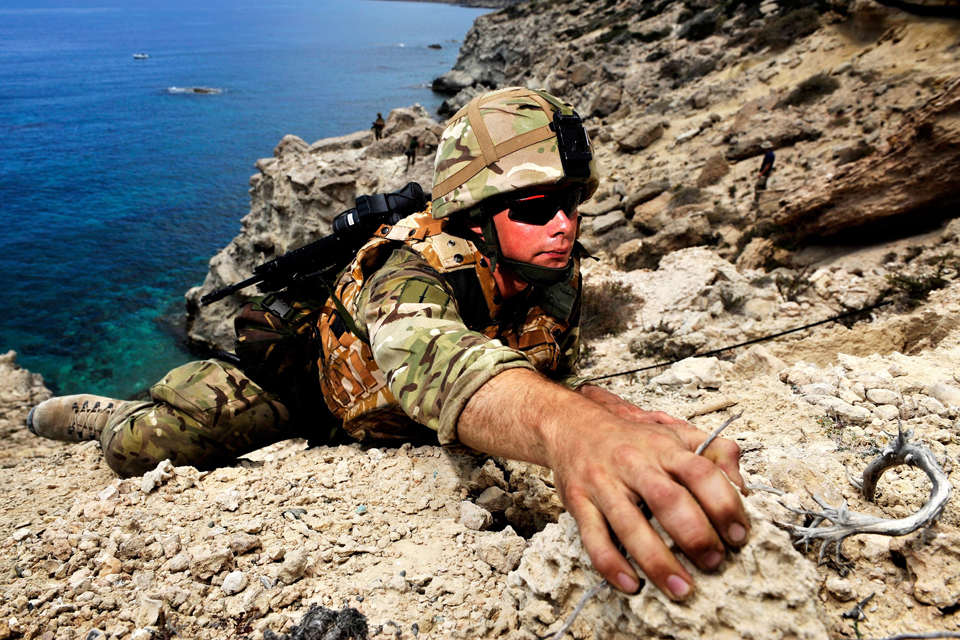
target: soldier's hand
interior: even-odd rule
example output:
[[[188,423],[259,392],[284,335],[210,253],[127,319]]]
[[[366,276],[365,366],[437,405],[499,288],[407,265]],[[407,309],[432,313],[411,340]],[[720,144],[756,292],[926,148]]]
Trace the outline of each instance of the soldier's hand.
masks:
[[[586,384],[576,389],[579,394],[595,402],[612,413],[623,419],[640,423],[652,423],[678,426],[677,430],[686,443],[695,443],[690,450],[695,451],[705,439],[707,435],[689,423],[661,411],[647,411],[623,399],[617,395],[601,387]],[[723,439],[719,439],[702,453],[721,468],[732,482],[736,484],[744,496],[749,494],[739,469],[739,449],[733,442]]]
[[[683,599],[693,591],[692,577],[657,534],[638,506],[642,500],[684,553],[702,570],[713,570],[724,560],[725,544],[739,546],[748,538],[749,523],[736,490],[723,471],[743,488],[738,469],[739,450],[733,442],[718,439],[699,457],[694,452],[707,435],[681,421],[663,423],[625,419],[611,411],[606,421],[593,416],[589,423],[569,424],[557,430],[550,463],[560,497],[578,523],[583,543],[595,567],[611,584],[630,594],[638,590],[638,577],[611,537],[611,532],[657,587],[674,599]]]
[[[685,555],[705,571],[719,566],[726,552],[725,544],[738,545],[745,543],[750,528],[738,492],[727,476],[743,488],[738,468],[739,449],[734,443],[718,437],[700,457],[694,452],[707,436],[689,424],[658,412],[646,412],[599,388],[572,391],[548,381],[532,371],[516,367],[496,375],[476,391],[459,417],[457,429],[460,442],[479,451],[548,466],[553,470],[558,493],[579,526],[583,543],[596,569],[612,584],[629,593],[638,590],[638,575],[614,542],[614,535],[651,581],[673,599],[681,599],[692,593],[692,578],[654,529],[638,505],[642,500]]]

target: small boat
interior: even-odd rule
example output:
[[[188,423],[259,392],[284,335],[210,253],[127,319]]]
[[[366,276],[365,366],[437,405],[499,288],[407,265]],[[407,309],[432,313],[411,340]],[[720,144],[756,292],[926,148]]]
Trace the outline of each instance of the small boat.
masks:
[[[139,59],[137,60],[144,59],[148,59],[149,55],[145,53],[134,53],[133,56],[134,59]]]

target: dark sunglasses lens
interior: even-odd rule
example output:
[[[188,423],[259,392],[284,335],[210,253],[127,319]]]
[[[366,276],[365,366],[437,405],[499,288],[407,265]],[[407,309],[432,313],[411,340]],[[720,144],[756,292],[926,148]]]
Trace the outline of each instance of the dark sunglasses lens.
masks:
[[[509,202],[509,218],[515,221],[540,226],[548,224],[556,215],[558,211],[563,210],[566,215],[571,216],[579,204],[579,190],[575,192],[537,196],[517,200]]]

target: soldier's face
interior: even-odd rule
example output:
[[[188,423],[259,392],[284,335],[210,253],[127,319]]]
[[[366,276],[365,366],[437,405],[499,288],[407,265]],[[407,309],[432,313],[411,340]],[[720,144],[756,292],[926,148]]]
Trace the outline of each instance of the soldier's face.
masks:
[[[557,209],[551,206],[541,212],[539,217],[519,215],[508,207],[493,216],[503,255],[510,259],[550,268],[561,268],[567,265],[577,237],[578,219],[576,200],[570,200]]]

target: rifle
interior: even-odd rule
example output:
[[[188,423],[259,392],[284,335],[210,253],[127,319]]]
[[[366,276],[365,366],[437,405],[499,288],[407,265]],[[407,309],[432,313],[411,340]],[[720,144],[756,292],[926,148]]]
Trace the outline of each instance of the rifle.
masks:
[[[357,197],[355,201],[355,207],[341,213],[333,220],[332,229],[333,233],[312,243],[286,253],[255,268],[254,275],[238,283],[224,287],[202,297],[201,304],[208,305],[251,285],[257,284],[260,291],[266,293],[280,290],[290,285],[308,278],[338,272],[348,264],[362,245],[369,239],[376,228],[383,224],[394,224],[404,217],[426,209],[427,202],[420,184],[411,182],[396,192]]]

